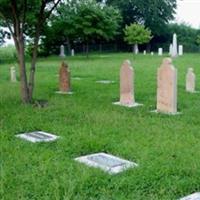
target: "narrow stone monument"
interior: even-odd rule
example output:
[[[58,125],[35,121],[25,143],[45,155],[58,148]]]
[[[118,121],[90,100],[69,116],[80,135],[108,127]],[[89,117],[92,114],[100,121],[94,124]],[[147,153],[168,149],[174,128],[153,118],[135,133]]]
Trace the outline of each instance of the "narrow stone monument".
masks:
[[[179,49],[178,47],[179,51],[178,49],[179,56],[182,56],[183,54],[183,45],[179,45]]]
[[[143,53],[143,55],[146,55],[146,50],[144,50]]]
[[[173,45],[171,44],[170,43],[169,50],[169,54],[171,57],[172,53]]]
[[[10,74],[11,82],[16,82],[17,81],[16,76],[16,70],[14,66],[13,66],[11,67],[10,68]]]
[[[70,71],[68,65],[64,62],[62,62],[59,72],[59,87],[60,91],[56,93],[67,94],[71,94],[70,76]]]
[[[174,58],[178,56],[177,45],[177,36],[174,32],[173,37],[172,49],[172,53],[171,56]]]
[[[117,102],[113,104],[120,105],[130,107],[134,107],[142,105],[135,102],[134,91],[134,71],[129,60],[125,60],[121,67],[120,72],[120,102]]]
[[[172,64],[172,60],[169,58],[164,58],[161,66],[158,70],[157,79],[157,112],[172,114],[177,114],[177,71],[173,65]]]
[[[189,68],[186,76],[186,91],[188,92],[195,93],[195,85],[196,77],[194,73],[193,68]]]
[[[72,49],[71,52],[71,56],[74,56],[75,54],[74,49]]]
[[[162,48],[158,48],[158,55],[161,56],[163,55],[163,49]]]
[[[65,52],[64,45],[61,45],[60,48],[60,57],[65,57]]]

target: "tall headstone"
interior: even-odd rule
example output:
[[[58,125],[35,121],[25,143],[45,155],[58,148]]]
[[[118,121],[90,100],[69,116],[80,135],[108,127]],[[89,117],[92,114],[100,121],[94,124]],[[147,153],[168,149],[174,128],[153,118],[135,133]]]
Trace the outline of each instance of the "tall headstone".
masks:
[[[143,55],[146,55],[146,50],[144,50],[143,53]]]
[[[176,114],[177,112],[177,71],[173,65],[172,64],[172,60],[169,58],[164,58],[161,66],[158,70],[157,79],[157,111],[159,112],[172,114]]]
[[[163,49],[162,48],[158,48],[158,55],[161,56],[163,55]]]
[[[171,44],[170,43],[169,50],[169,54],[171,57],[172,53],[173,45]]]
[[[120,74],[120,103],[123,105],[133,105],[135,103],[134,94],[134,87],[133,83],[134,77],[134,71],[129,60],[125,60],[121,67]]]
[[[16,70],[14,66],[13,65],[10,69],[10,74],[11,82],[16,82],[17,81],[16,76]]]
[[[177,44],[177,36],[174,32],[173,37],[172,50],[172,54],[170,55],[174,58],[178,56],[178,52],[177,47],[178,49]]]
[[[61,45],[60,48],[60,57],[65,57],[65,50],[64,45]]]
[[[183,55],[183,45],[179,45],[178,52],[180,57],[181,56]]]
[[[66,63],[62,62],[59,72],[59,86],[60,92],[70,92],[71,89],[70,84],[70,73],[68,65]]]
[[[134,53],[137,54],[139,53],[138,44],[135,44],[134,47]]]
[[[71,56],[74,56],[75,54],[74,49],[72,49],[71,52]]]
[[[194,73],[193,68],[189,68],[186,76],[186,90],[187,92],[191,92],[191,93],[195,92],[195,85],[196,77]]]

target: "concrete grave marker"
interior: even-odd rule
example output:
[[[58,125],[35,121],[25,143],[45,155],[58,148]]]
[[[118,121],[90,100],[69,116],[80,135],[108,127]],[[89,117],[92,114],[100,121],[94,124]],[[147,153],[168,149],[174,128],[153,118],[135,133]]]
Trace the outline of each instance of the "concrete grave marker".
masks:
[[[177,36],[174,32],[173,37],[172,49],[172,53],[171,56],[174,58],[178,56],[177,45]]]
[[[60,137],[49,133],[48,133],[41,131],[34,131],[34,132],[19,134],[15,136],[20,138],[34,143],[39,142],[48,142],[53,141],[59,138]]]
[[[171,44],[170,43],[169,50],[169,54],[171,57],[172,53],[173,45]]]
[[[16,70],[14,66],[13,65],[10,69],[10,74],[11,82],[17,82],[16,75]]]
[[[158,55],[161,56],[163,55],[163,50],[164,49],[160,48],[158,50]]]
[[[73,48],[71,51],[71,56],[74,56],[75,54],[75,52]]]
[[[154,54],[154,52],[151,52],[151,56],[155,55]]]
[[[60,57],[65,57],[65,50],[64,45],[61,45],[60,48]]]
[[[189,68],[186,76],[186,91],[188,92],[195,93],[195,85],[196,77],[194,73],[193,68]]]
[[[96,83],[106,84],[110,84],[114,83],[114,81],[108,80],[98,80],[100,81],[96,81]]]
[[[179,45],[178,52],[180,57],[181,56],[183,55],[183,45]]]
[[[146,55],[146,50],[144,50],[143,53],[143,55]]]
[[[95,153],[97,154],[93,154],[80,157],[76,158],[75,160],[81,163],[83,163],[87,165],[92,167],[99,168],[111,174],[116,174],[121,172],[129,168],[138,166],[136,163],[128,161],[112,155],[104,153]]]
[[[157,112],[159,112],[171,114],[177,114],[177,71],[172,64],[172,60],[169,58],[164,58],[161,66],[158,70],[157,79]]]
[[[71,90],[70,75],[70,71],[68,65],[66,63],[62,62],[59,72],[59,89],[61,90],[55,93],[66,94],[72,94]]]
[[[200,192],[195,192],[197,193],[194,193],[188,196],[182,198],[179,200],[200,200]]]
[[[120,102],[113,103],[116,105],[119,105],[129,107],[134,107],[142,105],[135,102],[134,91],[134,71],[129,60],[126,60],[122,65],[120,71]]]

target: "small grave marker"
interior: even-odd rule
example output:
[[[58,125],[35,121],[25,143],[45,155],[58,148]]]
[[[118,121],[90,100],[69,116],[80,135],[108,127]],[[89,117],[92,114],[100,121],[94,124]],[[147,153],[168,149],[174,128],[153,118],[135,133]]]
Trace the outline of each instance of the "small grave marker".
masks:
[[[106,84],[110,84],[114,83],[114,81],[108,80],[98,80],[100,81],[96,81],[96,83]]]
[[[179,56],[182,56],[183,54],[183,45],[179,45],[179,51],[178,49]]]
[[[194,73],[193,68],[189,68],[186,76],[186,91],[188,92],[195,93],[195,85],[196,77]]]
[[[65,57],[65,50],[64,45],[61,45],[60,48],[60,57]]]
[[[158,50],[158,55],[161,56],[163,55],[163,50],[164,49],[160,48]]]
[[[34,132],[19,134],[15,136],[20,138],[34,143],[39,142],[48,142],[53,141],[59,138],[60,137],[49,133],[48,133],[41,131],[34,131]]]
[[[188,196],[182,198],[179,200],[200,200],[200,192],[195,192],[197,193],[194,193]]]
[[[12,66],[10,69],[10,74],[11,82],[16,82],[17,81],[16,76],[16,71],[15,66]]]
[[[99,168],[111,174],[116,174],[121,172],[129,168],[138,166],[136,163],[128,161],[112,155],[104,153],[98,153],[89,155],[79,157],[75,159],[77,161],[85,164],[89,166]]]

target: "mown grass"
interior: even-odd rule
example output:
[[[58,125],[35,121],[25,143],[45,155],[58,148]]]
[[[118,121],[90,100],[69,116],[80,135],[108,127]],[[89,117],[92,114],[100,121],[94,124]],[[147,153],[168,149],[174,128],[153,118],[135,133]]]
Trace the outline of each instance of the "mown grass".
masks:
[[[36,84],[34,98],[48,100],[48,107],[42,109],[28,105],[21,104],[19,93],[19,83],[9,83],[9,64],[0,65],[0,97],[1,153],[1,198],[5,200],[17,199],[60,200],[159,200],[173,200],[200,190],[200,94],[190,94],[185,92],[185,76],[188,67],[193,67],[197,75],[197,89],[200,90],[200,56],[196,54],[188,54],[176,59],[174,63],[178,70],[178,108],[182,115],[172,116],[150,113],[156,106],[156,73],[162,59],[161,57],[126,54],[108,54],[104,55],[94,55],[87,59],[81,56],[66,59],[71,69],[72,77],[81,77],[81,80],[72,80],[73,95],[64,96],[53,93],[58,89],[57,75],[61,59],[54,57],[39,60],[36,75]],[[96,152],[107,152],[138,163],[140,167],[134,168],[113,177],[98,169],[94,169],[78,163],[73,160],[75,157]],[[112,105],[112,102],[119,100],[119,72],[120,66],[124,59],[130,59],[133,63],[136,75],[135,86],[136,100],[145,106],[132,109]],[[34,144],[19,139],[14,136],[19,133],[34,130],[42,130],[62,136],[57,142]],[[95,83],[95,80],[108,79],[117,82],[114,84],[107,85]]]

